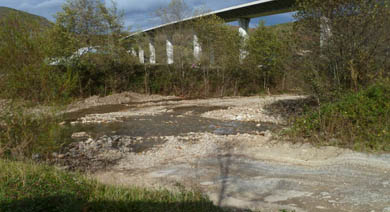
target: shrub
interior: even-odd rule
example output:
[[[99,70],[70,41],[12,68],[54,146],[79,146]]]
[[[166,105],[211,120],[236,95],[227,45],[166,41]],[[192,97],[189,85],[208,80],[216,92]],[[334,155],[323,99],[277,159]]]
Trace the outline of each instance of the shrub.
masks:
[[[352,93],[348,94],[336,101],[322,105],[317,110],[310,112],[303,116],[297,119],[294,125],[293,130],[295,136],[303,136],[318,144],[330,144],[366,151],[390,151],[390,85],[387,80],[387,83],[378,83],[356,93]]]
[[[46,113],[39,114],[39,116],[27,111],[27,109],[17,106],[9,106],[0,112],[0,157],[5,158],[11,158],[20,160],[33,157],[32,155],[37,154],[43,158],[48,157],[52,152],[60,149],[70,138],[70,131],[65,127],[59,125],[61,119]]]

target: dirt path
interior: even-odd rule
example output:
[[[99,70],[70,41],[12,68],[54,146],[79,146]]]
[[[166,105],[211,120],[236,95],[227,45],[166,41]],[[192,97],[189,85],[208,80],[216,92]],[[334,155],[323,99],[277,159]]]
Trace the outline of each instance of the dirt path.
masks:
[[[217,205],[265,211],[277,211],[281,209],[300,211],[390,211],[390,155],[369,155],[332,147],[317,148],[307,144],[293,144],[280,140],[272,133],[273,129],[280,128],[285,121],[282,116],[275,114],[270,115],[263,107],[277,101],[294,101],[303,97],[286,96],[231,98],[199,100],[169,100],[114,106],[100,110],[95,108],[90,115],[86,110],[79,119],[70,120],[86,133],[75,134],[81,141],[72,147],[66,155],[61,156],[68,166],[77,166],[95,171],[93,176],[103,183],[177,189],[181,186],[203,190]],[[75,158],[79,162],[74,164]]]

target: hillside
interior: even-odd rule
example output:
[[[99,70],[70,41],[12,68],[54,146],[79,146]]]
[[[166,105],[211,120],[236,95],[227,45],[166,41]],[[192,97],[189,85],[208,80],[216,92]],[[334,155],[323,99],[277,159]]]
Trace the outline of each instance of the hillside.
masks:
[[[29,21],[38,21],[42,26],[46,27],[50,27],[52,24],[50,21],[43,17],[36,15],[32,14],[22,11],[11,8],[5,7],[0,6],[0,19],[2,19],[9,15],[13,13],[19,16],[24,20]]]

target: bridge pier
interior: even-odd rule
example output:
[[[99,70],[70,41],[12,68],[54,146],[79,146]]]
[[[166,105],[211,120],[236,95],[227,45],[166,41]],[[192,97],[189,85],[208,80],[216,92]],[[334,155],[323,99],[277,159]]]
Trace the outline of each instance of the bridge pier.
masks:
[[[326,43],[328,39],[332,36],[331,27],[330,29],[329,19],[327,17],[323,16],[322,15],[320,22],[320,47],[323,47]]]
[[[131,48],[131,49],[130,53],[135,57],[137,57],[137,53],[134,48]]]
[[[199,40],[196,34],[194,32],[193,39],[193,43],[194,57],[196,61],[200,61],[201,57],[201,54],[202,50],[201,46],[199,42]]]
[[[156,51],[154,42],[154,38],[152,37],[150,37],[149,40],[149,50],[150,54],[149,61],[150,64],[156,64]]]
[[[250,18],[240,18],[239,20],[238,18],[239,28],[239,33],[242,38],[244,41],[244,42],[249,38],[249,34],[248,30],[249,28]],[[240,62],[241,62],[248,56],[248,52],[244,49],[240,49]]]
[[[172,40],[172,36],[171,35],[167,35],[166,44],[167,61],[167,64],[173,64],[174,62],[174,49]]]
[[[249,36],[248,30],[249,28],[250,18],[240,18],[238,19],[239,27],[239,32],[241,36],[245,39],[247,39]]]
[[[139,50],[138,54],[140,63],[143,64],[145,63],[144,52],[144,50],[140,47],[139,46]]]

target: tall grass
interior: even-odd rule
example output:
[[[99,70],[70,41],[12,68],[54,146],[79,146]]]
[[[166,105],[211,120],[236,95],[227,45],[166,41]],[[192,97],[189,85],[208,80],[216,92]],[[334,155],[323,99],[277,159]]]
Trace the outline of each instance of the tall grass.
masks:
[[[81,175],[73,173],[67,173],[48,166],[0,160],[0,202],[0,211],[5,212],[27,212],[44,211],[57,212],[61,211],[65,212],[106,211],[195,211],[223,211],[222,209],[215,206],[205,197],[198,192],[184,191],[177,193],[171,192],[167,190],[150,190],[138,188],[122,188],[104,185],[100,184]]]
[[[60,149],[65,144],[70,141],[70,129],[59,124],[61,122],[61,118],[57,117],[52,114],[46,112],[44,113],[35,114],[20,106],[8,105],[0,111],[0,158],[9,158],[21,160],[32,157],[34,155],[43,158],[49,157],[52,152]]]

